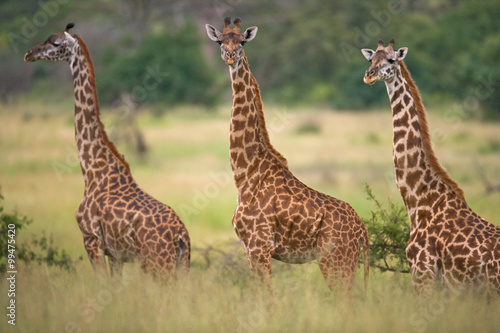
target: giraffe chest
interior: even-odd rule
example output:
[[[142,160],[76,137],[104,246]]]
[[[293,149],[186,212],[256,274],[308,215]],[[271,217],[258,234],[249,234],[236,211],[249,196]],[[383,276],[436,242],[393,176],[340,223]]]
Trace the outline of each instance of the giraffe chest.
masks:
[[[320,221],[315,213],[311,215],[307,207],[307,199],[302,196],[285,193],[277,194],[275,190],[264,191],[257,197],[247,203],[240,201],[233,217],[233,227],[247,254],[254,247],[266,247],[270,250],[272,257],[278,260],[290,263],[303,263],[316,259],[316,251],[317,237]]]
[[[137,212],[127,214],[126,212],[112,206],[109,206],[103,210],[101,226],[102,230],[105,253],[123,261],[130,261],[135,257],[137,241],[138,223],[142,218],[141,214]]]

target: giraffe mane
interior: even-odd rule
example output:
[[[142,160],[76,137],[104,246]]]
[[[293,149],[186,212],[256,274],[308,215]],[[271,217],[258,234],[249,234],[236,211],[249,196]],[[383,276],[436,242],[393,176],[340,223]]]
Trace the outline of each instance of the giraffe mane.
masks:
[[[98,101],[94,70],[93,64],[87,47],[85,43],[81,37],[77,35],[73,36],[77,38],[89,68],[89,79],[91,87],[94,106],[94,111],[98,124],[99,129],[103,140],[107,146],[119,161],[121,161],[127,170],[130,171],[130,168],[128,163],[125,159],[123,155],[119,153],[114,143],[110,141],[108,137],[103,124],[100,119],[100,111]]]
[[[274,148],[270,141],[269,135],[266,126],[265,119],[263,109],[263,105],[260,93],[260,89],[258,84],[255,78],[252,73],[250,73],[253,86],[255,90],[255,103],[257,108],[257,112],[259,124],[259,128],[261,135],[262,140],[265,146],[268,150],[278,161],[282,166],[288,169],[288,163],[285,157]],[[244,57],[246,61],[246,56],[244,56]]]
[[[429,128],[427,120],[426,111],[421,99],[419,91],[406,66],[402,60],[399,62],[402,74],[408,84],[417,112],[420,128],[422,138],[423,148],[431,168],[442,181],[447,184],[458,197],[465,202],[464,192],[459,186],[451,177],[444,167],[440,164],[432,146]]]

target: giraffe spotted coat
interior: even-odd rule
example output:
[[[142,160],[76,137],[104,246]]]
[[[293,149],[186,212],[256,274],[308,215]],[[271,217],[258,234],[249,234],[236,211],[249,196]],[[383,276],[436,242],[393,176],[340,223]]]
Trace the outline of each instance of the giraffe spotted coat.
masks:
[[[73,78],[75,103],[75,136],[79,159],[85,183],[84,196],[76,214],[76,218],[83,236],[84,245],[91,263],[95,270],[102,273],[107,270],[105,256],[108,256],[111,274],[121,275],[123,263],[138,257],[144,270],[165,278],[177,269],[187,273],[190,262],[190,241],[188,232],[177,214],[169,207],[155,199],[140,188],[133,178],[127,162],[108,138],[100,119],[93,65],[87,48],[81,37],[67,32],[73,25],[69,24],[64,32],[52,35],[44,42],[35,47],[25,55],[25,61],[48,60],[69,62]]]
[[[316,259],[330,289],[350,291],[356,273],[360,252],[360,246],[364,245],[365,273],[365,284],[368,277],[368,238],[366,228],[352,207],[345,202],[311,189],[296,178],[288,168],[286,161],[274,148],[270,143],[265,124],[259,88],[255,79],[250,71],[242,46],[254,38],[257,30],[255,26],[240,34],[240,19],[235,19],[235,29],[229,29],[230,19],[225,18],[223,34],[212,26],[206,25],[208,36],[221,45],[221,54],[224,61],[229,65],[233,96],[233,104],[230,127],[230,160],[238,193],[237,207],[232,220],[234,229],[244,247],[251,268],[270,288],[271,268],[271,257],[289,263],[303,263]]]
[[[409,215],[411,226],[410,238],[406,249],[406,253],[411,269],[413,283],[417,293],[436,283],[450,287],[467,287],[500,291],[500,228],[486,221],[471,210],[466,201],[462,190],[439,163],[432,147],[425,111],[417,88],[403,61],[408,48],[393,49],[393,41],[385,48],[381,40],[376,51],[365,49],[361,51],[371,63],[370,68],[365,72],[364,83],[373,84],[378,80],[385,81],[391,105],[393,118],[393,159],[397,185]]]

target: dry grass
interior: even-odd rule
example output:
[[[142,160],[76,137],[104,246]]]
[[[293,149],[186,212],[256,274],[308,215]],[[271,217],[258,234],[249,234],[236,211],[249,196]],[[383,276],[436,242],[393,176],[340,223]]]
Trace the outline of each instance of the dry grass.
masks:
[[[95,332],[207,332],[216,331],[241,332],[306,331],[382,332],[397,331],[422,332],[495,331],[500,323],[497,304],[488,305],[481,299],[466,296],[457,298],[443,295],[431,300],[413,297],[407,276],[373,273],[366,298],[361,293],[361,275],[351,301],[342,301],[334,298],[327,289],[315,263],[299,266],[288,266],[273,262],[275,297],[273,301],[260,294],[250,275],[242,251],[238,249],[233,261],[216,261],[208,268],[202,253],[195,251],[191,273],[187,281],[173,287],[159,286],[132,266],[126,268],[131,280],[125,285],[101,285],[95,280],[87,259],[77,265],[75,273],[42,266],[32,266],[21,269],[18,275],[18,327],[7,327],[5,320],[0,321],[0,331]],[[151,151],[146,163],[140,163],[126,147],[119,145],[119,150],[125,152],[135,178],[145,190],[177,211],[188,227],[194,248],[225,245],[225,240],[236,240],[230,221],[237,201],[228,160],[229,106],[210,113],[185,107],[176,109],[159,120],[143,113],[139,122]],[[54,236],[54,244],[76,257],[85,254],[74,214],[82,197],[83,182],[76,158],[72,112],[66,105],[49,114],[41,106],[21,104],[1,107],[0,115],[0,144],[2,155],[0,165],[0,184],[7,211],[17,210],[35,221],[20,237],[20,241],[43,231]],[[328,110],[290,110],[266,105],[266,117],[273,145],[288,159],[291,170],[303,181],[312,187],[351,203],[361,216],[367,216],[372,208],[366,200],[363,185],[366,181],[381,200],[389,196],[400,201],[393,179],[391,148],[392,133],[390,112],[332,112]],[[484,218],[498,224],[500,191],[486,196],[475,165],[479,163],[492,181],[499,182],[500,155],[493,149],[499,141],[500,124],[486,124],[472,121],[452,123],[432,110],[429,119],[432,131],[446,134],[434,143],[437,156],[464,189],[470,205]],[[313,131],[300,131],[304,124],[312,124]],[[108,109],[104,109],[105,121],[112,124]],[[6,283],[3,279],[0,285],[4,299]]]
[[[258,332],[321,332],[325,331],[360,332],[495,332],[500,324],[500,303],[487,304],[483,298],[467,295],[437,294],[432,298],[414,296],[405,276],[373,274],[368,292],[364,294],[357,287],[349,299],[336,298],[326,288],[315,264],[308,264],[303,266],[274,264],[274,299],[265,294],[249,276],[241,250],[233,260],[215,260],[206,268],[198,256],[188,278],[181,282],[172,281],[168,286],[158,284],[142,274],[135,266],[128,266],[122,280],[99,284],[92,273],[83,264],[76,267],[77,271],[70,273],[43,266],[23,267],[18,275],[16,300],[17,308],[17,324],[15,328],[2,321],[0,325],[1,332]],[[6,290],[6,284],[3,280],[0,284],[1,290]]]

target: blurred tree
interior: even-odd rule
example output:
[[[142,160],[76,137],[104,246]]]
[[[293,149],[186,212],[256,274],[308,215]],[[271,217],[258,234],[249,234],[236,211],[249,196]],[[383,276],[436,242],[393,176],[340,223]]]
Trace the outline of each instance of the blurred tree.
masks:
[[[193,25],[188,24],[183,29],[179,29],[173,33],[165,32],[160,28],[158,32],[150,32],[145,36],[137,49],[129,51],[125,48],[121,50],[116,46],[108,49],[102,59],[104,68],[98,85],[101,101],[109,103],[120,97],[121,93],[130,93],[137,102],[171,104],[181,103],[188,104],[200,104],[212,106],[217,102],[219,91],[213,68],[207,64],[200,49],[201,44],[200,37]]]
[[[59,20],[66,15],[72,7],[71,3],[60,4],[57,0],[41,2],[30,0],[20,5],[18,1],[14,0],[4,0],[0,2],[0,78],[0,100],[4,102],[9,100],[11,95],[26,91],[30,87],[31,81],[36,69],[35,66],[27,66],[23,62],[23,57],[26,51],[41,41],[47,38],[49,34],[54,32],[54,24],[63,29],[66,24]]]
[[[272,22],[255,23],[259,28],[259,36],[247,50],[255,74],[267,99],[282,104],[305,103],[315,105],[327,103],[337,108],[350,109],[363,109],[387,104],[383,85],[368,87],[361,81],[366,65],[359,49],[376,47],[379,38],[388,42],[393,37],[396,41],[396,47],[407,46],[411,51],[406,61],[424,97],[426,104],[434,102],[443,103],[460,102],[464,108],[476,108],[465,112],[477,111],[477,105],[486,111],[486,115],[500,117],[500,67],[495,64],[499,50],[500,0],[477,2],[453,0],[399,1],[347,1],[331,2],[318,0],[296,3],[279,24]]]
[[[78,19],[77,25],[92,51],[102,97],[109,102],[121,92],[131,93],[134,88],[139,101],[151,103],[216,103],[218,91],[230,94],[219,81],[227,82],[227,75],[220,70],[226,67],[220,60],[217,50],[205,36],[204,23],[221,24],[224,16],[241,17],[245,26],[258,25],[259,35],[246,50],[253,72],[261,86],[265,101],[288,105],[303,104],[314,106],[323,105],[346,109],[362,109],[387,105],[383,84],[368,88],[361,80],[367,65],[360,52],[360,48],[375,48],[379,39],[396,39],[396,47],[407,46],[411,51],[405,60],[423,95],[426,105],[436,102],[462,105],[465,117],[484,111],[487,118],[500,118],[500,68],[497,64],[500,50],[500,0],[467,1],[463,0],[350,0],[266,1],[216,0],[205,2],[194,0],[117,0],[74,2],[56,0],[26,1],[33,5],[19,6],[17,0],[5,0],[0,3],[0,76],[5,79],[0,81],[0,98],[6,99],[14,93],[30,89],[31,81],[49,77],[55,82],[61,68],[22,65],[23,53],[74,18]],[[156,88],[141,95],[141,88],[149,67],[168,74]],[[107,48],[106,55],[100,56],[103,48]],[[44,74],[36,77],[37,70]],[[101,75],[102,70],[108,77]]]
[[[322,9],[318,11],[318,3],[313,1],[296,4],[283,19],[278,21],[247,23],[249,25],[259,25],[259,36],[246,49],[252,69],[265,95],[281,104],[310,103],[314,105],[329,104],[337,90],[337,83],[331,78],[342,64],[336,52],[336,45],[340,41],[339,37],[344,29],[341,11],[336,11],[336,5],[330,2],[322,2]]]
[[[485,0],[480,2],[470,1],[460,2],[454,10],[444,13],[437,23],[439,29],[437,33],[438,37],[434,41],[434,49],[441,51],[435,53],[435,61],[443,65],[439,72],[436,81],[448,90],[457,100],[462,101],[465,114],[477,111],[478,105],[486,110],[485,115],[490,118],[500,119],[500,69],[498,62],[500,51],[500,0]]]

